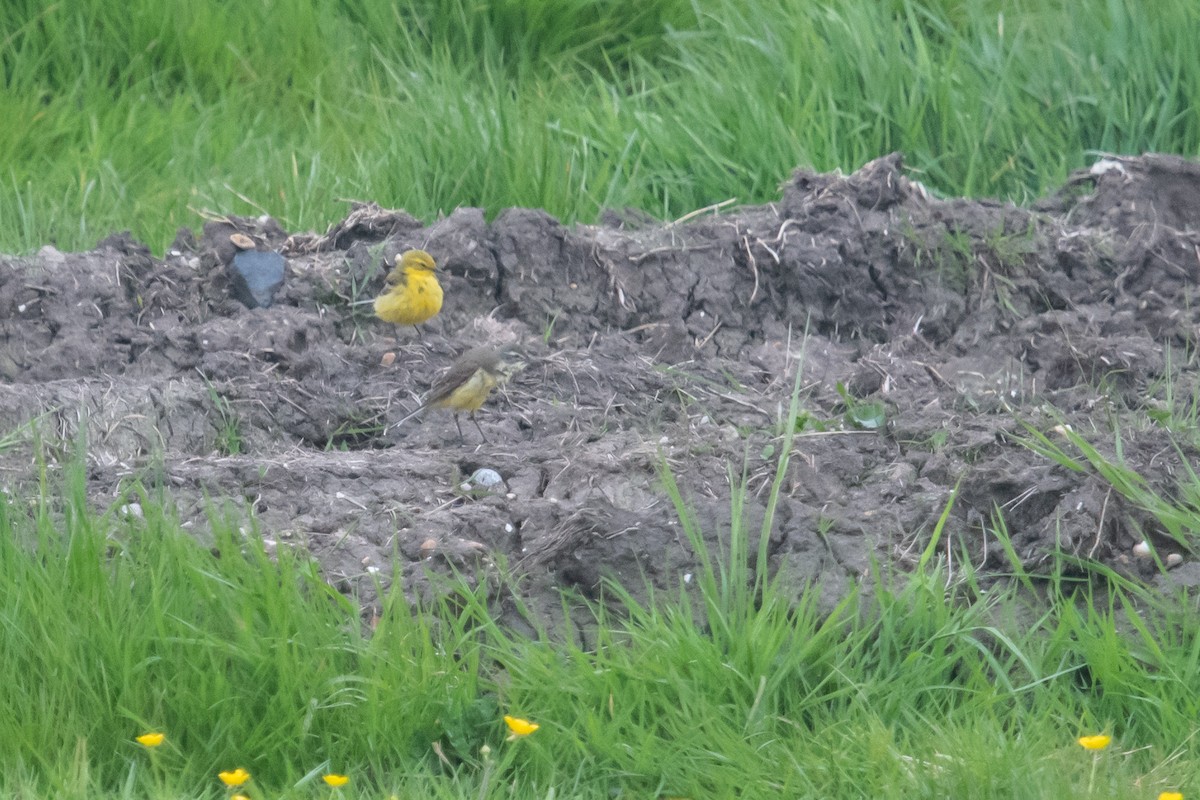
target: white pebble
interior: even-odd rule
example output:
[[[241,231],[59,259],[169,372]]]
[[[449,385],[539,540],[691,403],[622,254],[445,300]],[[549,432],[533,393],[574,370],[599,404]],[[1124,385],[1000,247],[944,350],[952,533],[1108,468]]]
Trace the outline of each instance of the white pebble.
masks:
[[[487,468],[481,468],[475,472],[471,479],[477,484],[483,487],[490,487],[501,483],[503,479],[499,473],[494,470]]]

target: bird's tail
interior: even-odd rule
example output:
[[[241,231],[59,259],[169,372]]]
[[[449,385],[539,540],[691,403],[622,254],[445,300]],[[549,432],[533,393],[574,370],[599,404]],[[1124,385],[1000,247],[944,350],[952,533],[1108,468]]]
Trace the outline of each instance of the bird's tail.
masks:
[[[392,429],[396,428],[421,414],[429,408],[429,403],[423,403],[415,409],[397,421],[388,425],[385,431],[385,434]]]

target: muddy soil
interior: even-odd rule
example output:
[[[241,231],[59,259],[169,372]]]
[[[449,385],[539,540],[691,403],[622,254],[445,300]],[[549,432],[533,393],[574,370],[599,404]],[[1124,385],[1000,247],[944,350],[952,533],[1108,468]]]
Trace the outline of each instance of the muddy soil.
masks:
[[[1035,572],[1096,562],[1157,582],[1197,582],[1200,572],[1153,511],[1117,490],[1091,465],[1072,471],[1028,445],[1035,429],[1079,457],[1061,433],[1068,426],[1165,497],[1180,497],[1197,449],[1165,429],[1164,420],[1193,411],[1200,371],[1191,355],[1200,318],[1200,166],[1171,157],[1106,158],[1033,207],[933,197],[905,174],[899,157],[889,155],[848,176],[797,171],[768,206],[707,209],[666,224],[633,212],[611,212],[600,225],[566,227],[539,210],[511,209],[490,222],[477,209],[461,209],[427,227],[405,214],[364,204],[324,234],[289,234],[271,219],[230,218],[181,235],[162,260],[125,234],[109,237],[88,253],[62,253],[49,246],[30,258],[0,258],[0,434],[13,434],[0,455],[0,482],[10,494],[35,495],[38,470],[30,420],[52,471],[60,467],[81,427],[88,429],[88,488],[98,508],[137,512],[142,492],[165,488],[184,523],[204,537],[214,517],[248,520],[271,548],[302,548],[318,559],[329,581],[371,610],[379,589],[399,582],[415,598],[441,591],[439,576],[456,571],[494,588],[513,587],[537,616],[555,617],[561,588],[595,599],[609,577],[641,594],[646,584],[675,589],[701,568],[662,479],[670,470],[714,555],[726,551],[733,493],[746,476],[745,522],[754,552],[776,470],[797,369],[801,415],[768,542],[770,568],[797,594],[816,582],[826,607],[867,576],[874,562],[908,570],[920,557],[949,507],[937,554],[948,573],[1012,571],[995,532],[1003,523],[1023,564]],[[396,425],[460,352],[483,342],[521,345],[527,365],[478,413],[480,430],[439,411]],[[394,255],[412,246],[427,249],[444,269],[445,309],[419,333],[374,320],[370,304]],[[237,233],[287,257],[286,281],[270,308],[248,308],[232,297],[228,268]],[[1167,571],[1133,551],[1145,539],[1153,545]],[[498,600],[496,613],[519,625],[512,600]],[[503,479],[489,488],[473,476],[486,467]]]

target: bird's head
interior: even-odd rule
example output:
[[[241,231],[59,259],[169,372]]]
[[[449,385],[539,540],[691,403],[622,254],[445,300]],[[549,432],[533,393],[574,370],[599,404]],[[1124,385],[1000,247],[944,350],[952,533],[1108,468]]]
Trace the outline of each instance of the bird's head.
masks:
[[[523,352],[517,345],[508,345],[498,351],[497,371],[507,380],[526,367],[527,362]]]
[[[436,262],[430,254],[423,250],[411,249],[395,257],[395,267],[406,272],[414,270],[433,272],[438,269]]]

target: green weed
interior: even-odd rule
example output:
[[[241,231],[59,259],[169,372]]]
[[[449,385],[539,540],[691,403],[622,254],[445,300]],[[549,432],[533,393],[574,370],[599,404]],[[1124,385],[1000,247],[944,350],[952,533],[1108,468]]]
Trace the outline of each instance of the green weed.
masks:
[[[215,387],[209,384],[207,390],[217,416],[215,440],[214,444],[218,453],[225,456],[239,455],[242,451],[242,438],[240,422],[228,398],[218,393]]]
[[[345,213],[342,198],[370,199],[429,219],[460,206],[544,208],[566,220],[593,220],[603,208],[635,207],[671,219],[731,196],[750,203],[776,199],[779,180],[797,165],[849,171],[884,153],[900,149],[921,181],[944,193],[1024,199],[1042,194],[1098,152],[1194,152],[1200,137],[1200,41],[1192,34],[1200,20],[1195,3],[1169,0],[1149,6],[1094,0],[1069,6],[1027,2],[951,4],[929,0],[842,3],[832,8],[773,0],[550,2],[415,0],[357,7],[326,0],[176,9],[146,0],[47,4],[18,0],[0,9],[0,69],[7,78],[0,115],[19,122],[0,131],[0,248],[31,252],[49,241],[69,249],[89,246],[109,232],[129,228],[159,251],[203,210],[274,215],[290,229],[320,229]]]
[[[1180,475],[1171,497],[1165,496],[1151,486],[1147,480],[1123,460],[1120,431],[1115,432],[1114,457],[1107,457],[1094,445],[1066,424],[1057,425],[1052,432],[1056,439],[1026,423],[1029,436],[1023,444],[1073,472],[1094,472],[1133,505],[1149,512],[1161,526],[1163,531],[1188,552],[1195,551],[1200,530],[1200,478],[1181,451],[1176,448]],[[1068,452],[1068,445],[1076,454]]]

